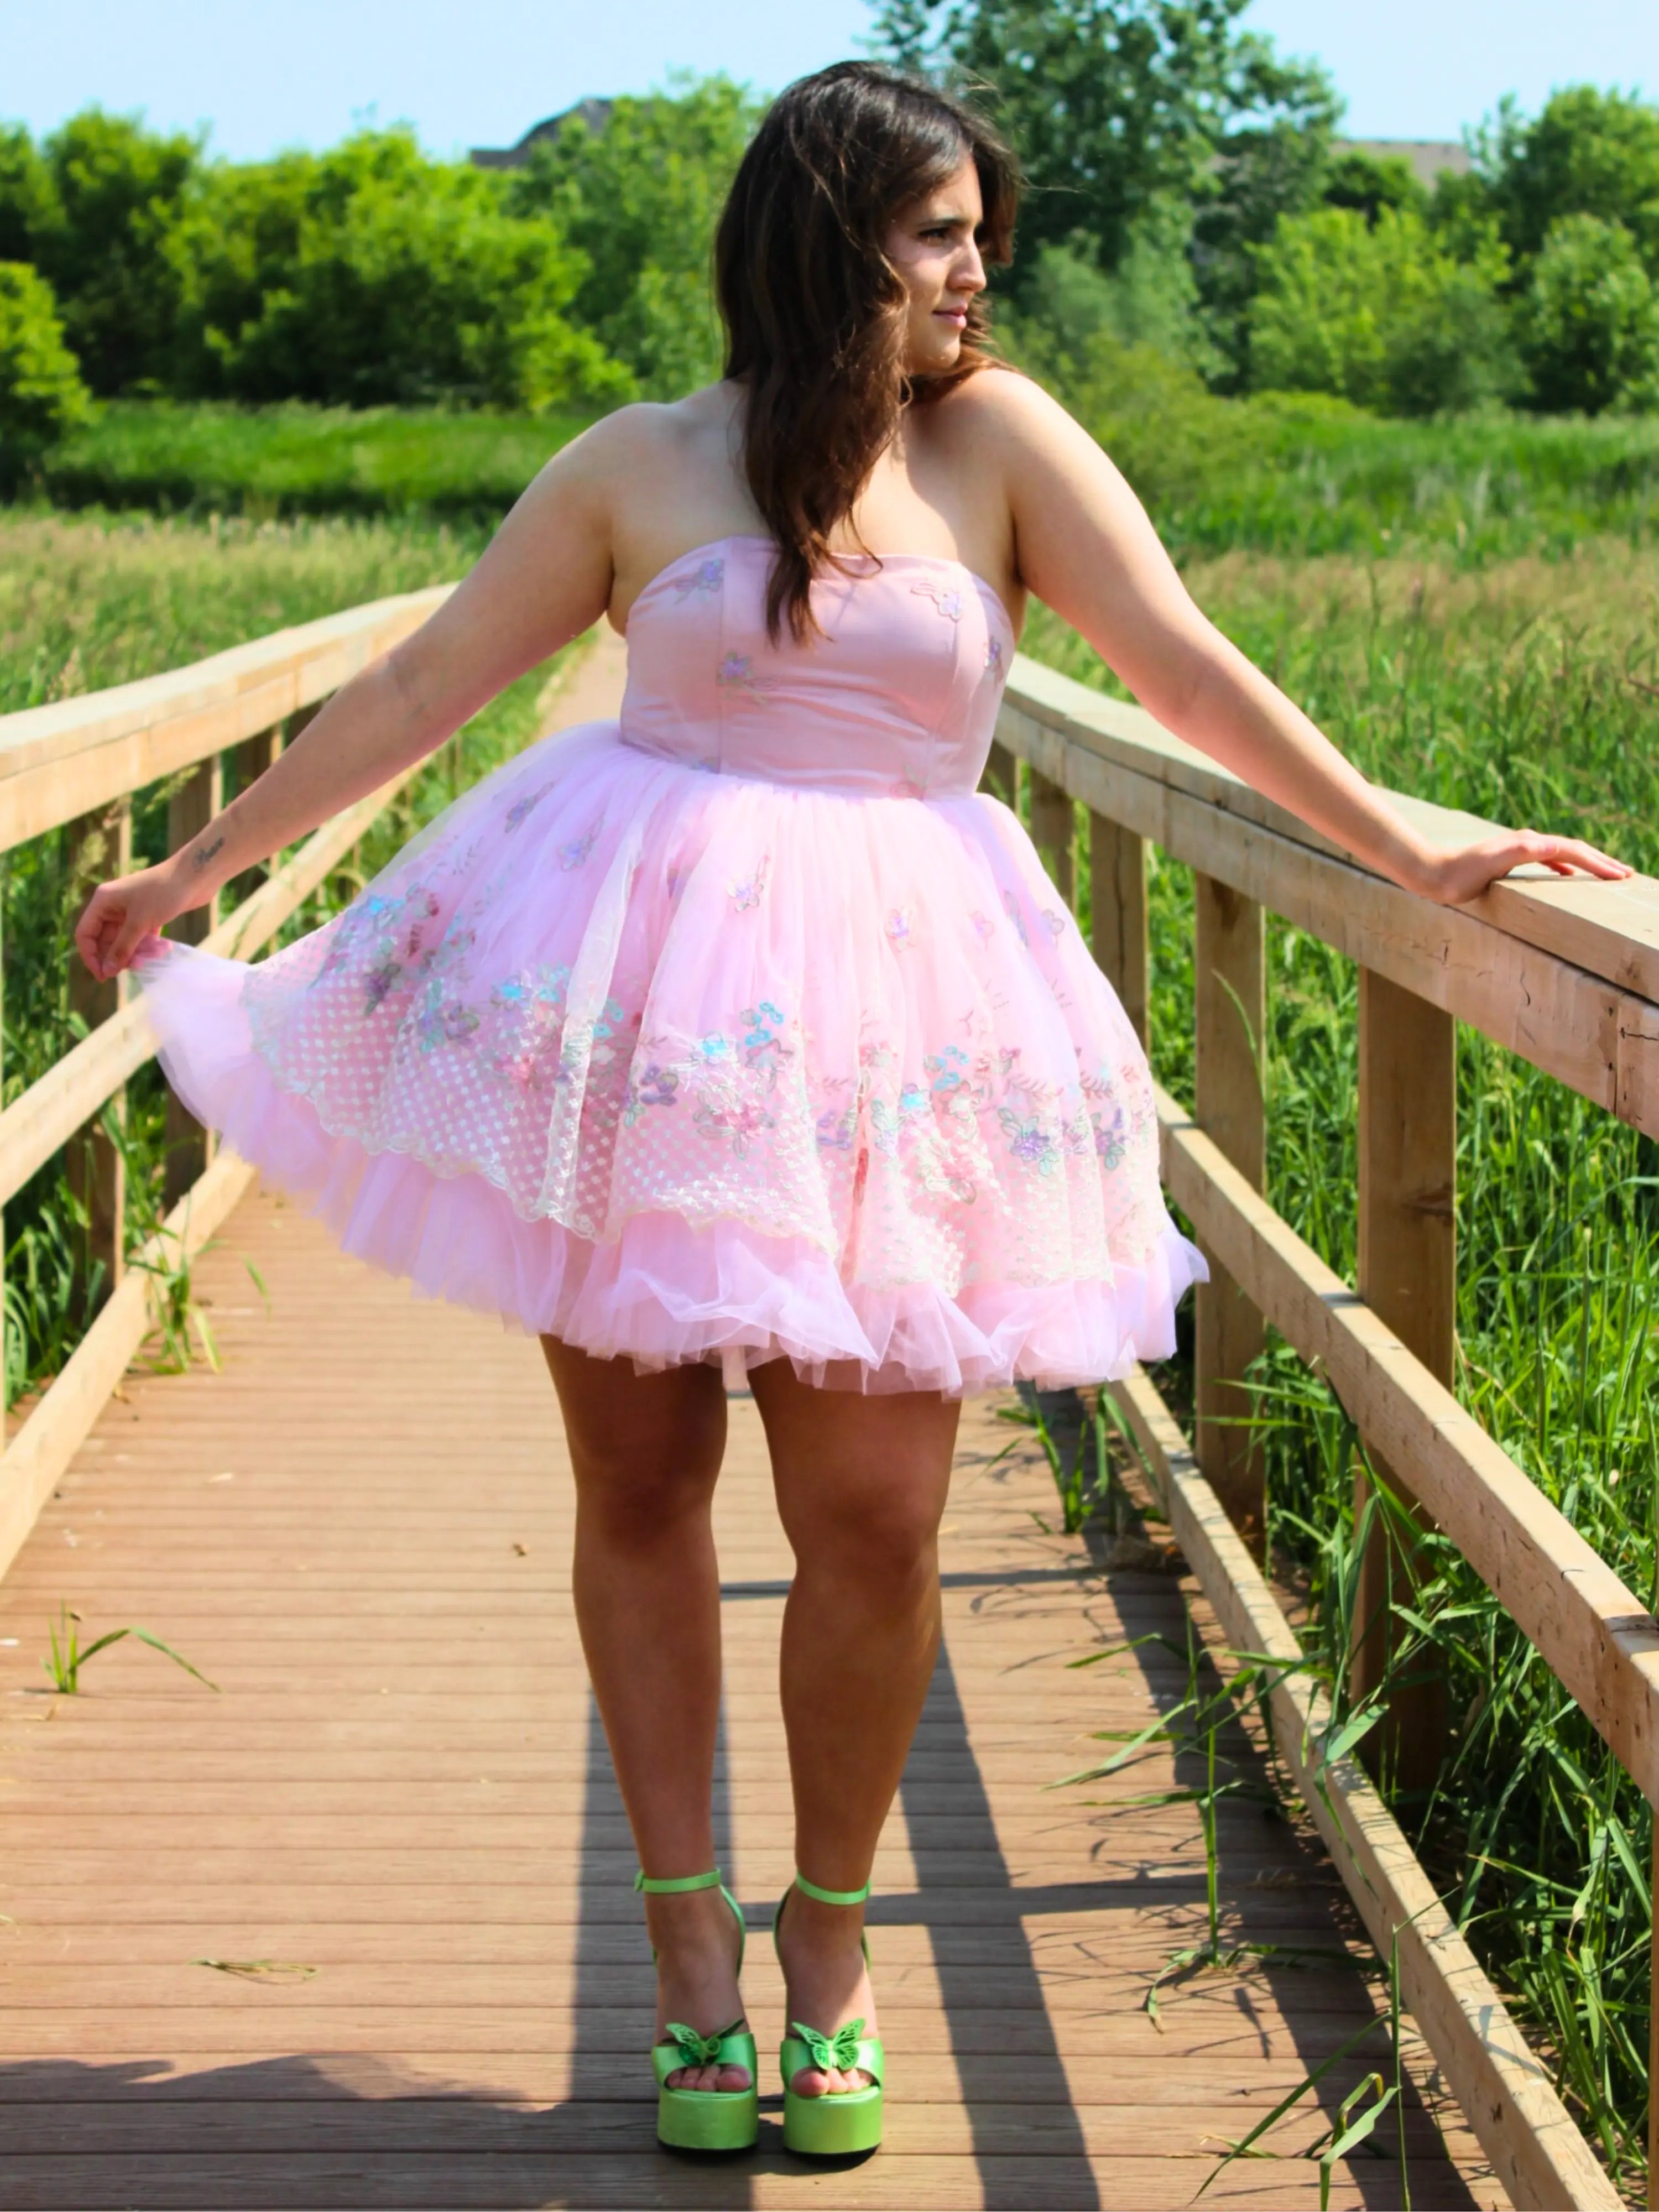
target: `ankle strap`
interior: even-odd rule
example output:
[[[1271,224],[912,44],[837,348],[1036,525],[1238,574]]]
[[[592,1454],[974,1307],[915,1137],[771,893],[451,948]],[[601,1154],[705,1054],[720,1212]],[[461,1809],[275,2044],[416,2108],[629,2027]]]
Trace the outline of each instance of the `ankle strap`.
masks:
[[[653,1894],[688,1893],[716,1887],[721,1885],[721,1870],[717,1868],[707,1873],[678,1878],[653,1878],[647,1876],[642,1870],[636,1872],[634,1887],[635,1892]]]
[[[797,1871],[793,1878],[795,1887],[804,1893],[817,1901],[834,1905],[852,1906],[866,1901],[871,1894],[871,1885],[869,1881],[854,1891],[839,1892],[820,1887]]]

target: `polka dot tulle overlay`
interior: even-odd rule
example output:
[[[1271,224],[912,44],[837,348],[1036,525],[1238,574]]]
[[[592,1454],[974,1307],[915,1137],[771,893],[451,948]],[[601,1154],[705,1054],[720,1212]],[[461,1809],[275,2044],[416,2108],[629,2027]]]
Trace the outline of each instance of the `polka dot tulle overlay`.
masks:
[[[734,615],[726,556],[704,548],[658,580],[630,624],[630,702],[638,703],[640,622],[659,608],[702,659],[688,676],[738,705],[698,723],[653,712],[546,738],[452,805],[331,923],[252,967],[154,941],[139,967],[169,1077],[189,1106],[279,1183],[313,1200],[350,1249],[410,1276],[419,1287],[644,1367],[720,1357],[730,1371],[784,1354],[812,1379],[878,1389],[977,1389],[1022,1377],[1093,1381],[1172,1349],[1172,1305],[1200,1266],[1162,1205],[1149,1073],[1138,1042],[1012,815],[976,793],[968,717],[928,716],[927,678],[948,709],[968,674],[994,688],[1012,642],[992,594],[947,563],[925,593],[911,565],[857,581],[859,628],[816,648],[818,686],[833,694],[842,641],[855,696],[872,681],[872,619],[899,672],[884,711],[911,724],[907,778],[891,743],[833,751],[811,731],[778,775],[791,735],[769,726],[746,750],[745,712],[809,681]],[[748,683],[720,673],[741,641]],[[933,625],[952,641],[930,660]]]

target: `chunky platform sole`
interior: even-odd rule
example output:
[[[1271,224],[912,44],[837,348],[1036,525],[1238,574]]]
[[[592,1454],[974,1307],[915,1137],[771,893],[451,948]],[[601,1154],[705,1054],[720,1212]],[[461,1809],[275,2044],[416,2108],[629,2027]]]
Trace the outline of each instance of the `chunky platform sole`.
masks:
[[[755,2087],[746,2092],[689,2091],[663,2087],[659,2092],[657,2130],[659,2142],[670,2148],[703,2152],[739,2152],[753,2148],[758,2137],[758,2095]]]
[[[799,2155],[817,2157],[843,2156],[871,2151],[880,2146],[883,2130],[883,2090],[878,2087],[805,2098],[786,2088],[784,2101],[784,2141],[787,2149]]]

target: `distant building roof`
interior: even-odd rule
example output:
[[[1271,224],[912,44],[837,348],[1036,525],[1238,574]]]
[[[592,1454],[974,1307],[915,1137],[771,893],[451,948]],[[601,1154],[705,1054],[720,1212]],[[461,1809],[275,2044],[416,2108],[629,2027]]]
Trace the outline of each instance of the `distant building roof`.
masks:
[[[1469,173],[1472,164],[1468,150],[1462,143],[1406,139],[1339,139],[1333,142],[1334,153],[1357,153],[1381,160],[1393,157],[1405,160],[1419,183],[1431,187],[1437,176],[1445,172],[1460,177]]]
[[[588,97],[532,126],[510,148],[473,148],[469,157],[473,166],[497,169],[525,166],[537,145],[555,139],[567,121],[579,118],[592,134],[598,135],[605,129],[615,103],[611,98]]]

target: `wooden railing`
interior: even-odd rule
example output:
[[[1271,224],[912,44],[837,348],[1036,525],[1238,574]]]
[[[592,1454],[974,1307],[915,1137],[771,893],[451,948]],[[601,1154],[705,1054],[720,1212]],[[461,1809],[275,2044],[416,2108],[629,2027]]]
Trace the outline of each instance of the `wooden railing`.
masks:
[[[227,759],[245,785],[334,690],[419,626],[447,591],[441,587],[376,602],[261,639],[176,672],[0,719],[0,854],[55,830],[68,829],[72,897],[131,864],[131,795],[166,777],[169,850],[185,842],[222,805]],[[135,1254],[125,1249],[122,1151],[107,1125],[123,1113],[125,1083],[154,1053],[141,999],[129,999],[125,979],[99,984],[69,955],[70,1007],[84,1018],[88,1033],[0,1115],[0,1207],[64,1146],[89,1225],[77,1257],[87,1286],[100,1284],[101,1307],[78,1346],[0,1455],[0,1573],[10,1564],[40,1509],[155,1321],[162,1284],[201,1250],[245,1188],[252,1171],[230,1156],[213,1161],[210,1139],[170,1101],[166,1200],[170,1210],[159,1232]],[[247,892],[222,921],[214,907],[183,916],[172,933],[228,955],[252,956],[346,856],[416,766],[330,821]]]
[[[1621,2202],[1449,1916],[1370,1778],[1352,1759],[1322,1758],[1330,1704],[1298,1669],[1300,1648],[1261,1570],[1264,1468],[1252,1443],[1246,1373],[1271,1324],[1327,1377],[1397,1498],[1457,1545],[1653,1803],[1659,1806],[1659,1624],[1452,1394],[1455,1251],[1455,1023],[1468,1023],[1638,1128],[1659,1136],[1659,882],[1505,878],[1471,907],[1449,911],[1382,880],[1137,710],[1018,656],[1005,696],[987,783],[1008,793],[1024,762],[1033,835],[1069,895],[1076,800],[1087,813],[1093,950],[1145,1039],[1148,996],[1147,849],[1152,844],[1195,871],[1195,1113],[1158,1091],[1164,1178],[1211,1261],[1195,1316],[1195,1448],[1143,1375],[1115,1389],[1186,1553],[1233,1645],[1284,1662],[1272,1701],[1278,1745],[1383,1958],[1397,1947],[1402,1991],[1510,2196],[1521,2205],[1615,2207]],[[1264,910],[1269,908],[1359,963],[1358,1284],[1345,1285],[1266,1201]],[[1390,1595],[1413,1568],[1379,1525],[1364,1565],[1351,1688],[1358,1698],[1376,1692],[1387,1671]],[[1432,1683],[1395,1695],[1385,1724],[1387,1763],[1407,1786],[1432,1778],[1445,1735]],[[1489,826],[1421,801],[1399,801],[1431,839],[1447,846]]]

